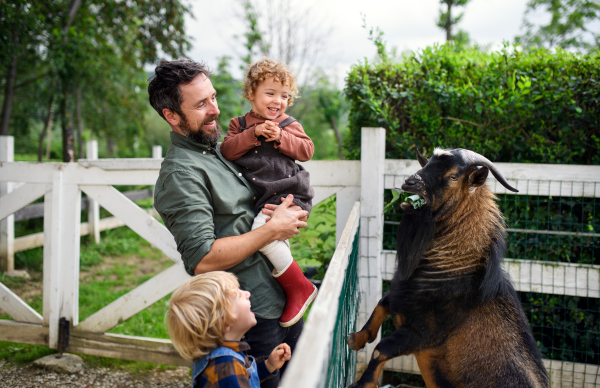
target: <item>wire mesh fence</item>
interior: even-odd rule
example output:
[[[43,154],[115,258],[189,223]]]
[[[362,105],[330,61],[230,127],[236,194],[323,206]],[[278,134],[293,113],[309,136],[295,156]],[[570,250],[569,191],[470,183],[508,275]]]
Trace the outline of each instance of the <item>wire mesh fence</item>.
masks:
[[[507,249],[504,267],[509,273],[514,284],[534,335],[551,376],[552,386],[597,386],[600,382],[598,373],[600,361],[600,178],[598,182],[586,182],[539,180],[509,180],[521,193],[509,194],[493,179],[489,179],[489,185],[498,197],[497,203],[506,218]],[[402,217],[402,210],[397,205],[391,212],[384,215],[383,250],[395,250],[397,229]],[[386,175],[385,203],[389,202],[392,197],[389,188],[399,187],[409,175]],[[391,322],[385,322],[382,337],[390,334],[393,329]],[[416,384],[413,378],[403,380],[396,375],[396,382]],[[387,279],[393,271],[392,263],[387,263]],[[395,258],[394,251],[386,255],[388,262]],[[384,293],[387,286],[384,282]]]
[[[356,352],[351,350],[348,346],[345,339],[348,334],[356,331],[356,319],[358,315],[358,307],[360,303],[360,295],[358,285],[358,277],[357,266],[359,249],[358,248],[360,229],[358,229],[354,239],[347,269],[344,277],[344,281],[341,292],[339,296],[339,303],[336,323],[333,334],[332,345],[326,383],[325,387],[332,388],[345,387],[351,384],[354,380],[356,368]]]
[[[288,366],[281,386],[314,388],[321,387],[345,387],[353,382],[356,372],[356,352],[350,350],[345,339],[348,334],[355,331],[360,301],[358,270],[360,235],[360,202],[355,202],[345,227],[327,270],[316,299],[312,305],[301,336],[296,347],[294,355]]]

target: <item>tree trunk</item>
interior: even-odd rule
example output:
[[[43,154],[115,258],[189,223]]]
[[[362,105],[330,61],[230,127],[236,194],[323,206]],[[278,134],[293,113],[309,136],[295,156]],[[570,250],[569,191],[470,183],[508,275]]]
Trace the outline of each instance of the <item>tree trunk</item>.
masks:
[[[6,83],[3,107],[0,122],[0,135],[4,136],[8,136],[9,132],[9,123],[11,114],[13,98],[14,98],[14,89],[16,76],[18,55],[15,53],[11,61],[9,69],[7,73],[6,79]],[[13,42],[16,46],[18,43],[18,36],[15,31],[13,34]]]
[[[48,109],[48,112],[43,131],[39,137],[38,158],[38,162],[42,162],[43,154],[43,148],[44,138],[49,129],[52,125],[53,113],[53,109],[54,93],[51,97]],[[49,150],[50,140],[51,138],[49,134],[48,139],[48,145],[47,149]],[[48,158],[49,160],[49,155]]]
[[[108,154],[112,157],[114,157],[114,151],[115,145],[113,141],[112,137],[108,137],[110,138],[107,138],[107,146]]]
[[[340,160],[344,160],[343,151],[343,142],[340,130],[339,129],[335,118],[332,118],[331,121],[332,126],[335,132],[338,144],[338,156]]]
[[[48,128],[47,136],[46,153],[46,160],[49,161],[50,161],[51,156],[51,152],[52,132],[52,126],[51,124]]]
[[[447,1],[447,12],[446,33],[446,38],[447,42],[451,41],[452,39],[452,15],[451,13],[452,9],[453,1],[449,0],[451,1]]]
[[[61,105],[62,127],[63,161],[68,162],[75,162],[74,135],[74,130],[72,121],[72,117],[67,110],[67,106],[68,92],[63,79],[63,87],[65,91]],[[81,0],[71,0],[67,14],[67,18],[64,22],[63,29],[66,33],[72,24],[77,11],[81,4]]]
[[[81,0],[72,0],[69,7],[68,14],[68,19],[65,23],[64,26],[64,30],[65,32],[69,29],[73,22],[76,13],[78,9],[81,4]]]
[[[74,132],[71,115],[67,111],[67,99],[68,95],[64,95],[61,108],[62,122],[63,148],[63,162],[75,162],[74,136]]]
[[[82,92],[80,86],[77,89],[76,109],[77,131],[77,137],[79,153],[79,159],[85,159],[82,137],[83,128],[83,124],[81,116],[81,98]]]

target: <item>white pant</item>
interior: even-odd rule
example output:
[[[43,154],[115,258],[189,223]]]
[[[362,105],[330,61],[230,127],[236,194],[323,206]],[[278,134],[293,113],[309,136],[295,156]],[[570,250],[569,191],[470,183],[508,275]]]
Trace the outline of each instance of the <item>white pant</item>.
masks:
[[[259,251],[265,255],[274,266],[277,274],[284,272],[292,263],[293,259],[290,248],[289,241],[287,240],[282,241],[276,240],[261,248]],[[262,210],[255,218],[252,226],[252,230],[256,229],[264,225],[268,216],[262,213]]]

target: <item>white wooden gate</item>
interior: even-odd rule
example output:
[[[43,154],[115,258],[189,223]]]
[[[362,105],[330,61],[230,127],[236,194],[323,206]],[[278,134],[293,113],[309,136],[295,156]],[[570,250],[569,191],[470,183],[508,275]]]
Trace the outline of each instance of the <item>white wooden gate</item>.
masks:
[[[0,306],[13,320],[0,320],[0,340],[49,346],[53,349],[61,349],[62,340],[68,337],[68,351],[100,356],[186,366],[190,363],[180,357],[169,340],[113,334],[106,332],[172,292],[190,276],[185,271],[173,237],[167,228],[115,189],[112,185],[155,185],[162,159],[115,159],[81,160],[77,163],[0,162],[0,182],[22,182],[21,186],[0,198],[0,221],[44,195],[43,302],[43,315],[38,313],[0,282]],[[80,322],[79,311],[80,201],[82,191],[174,261],[173,265]],[[303,164],[311,173],[315,194],[314,205],[336,193],[344,193],[337,205],[338,224],[343,226],[357,197],[359,162],[346,163],[317,161]],[[60,331],[59,322],[62,317],[69,322],[69,332]]]

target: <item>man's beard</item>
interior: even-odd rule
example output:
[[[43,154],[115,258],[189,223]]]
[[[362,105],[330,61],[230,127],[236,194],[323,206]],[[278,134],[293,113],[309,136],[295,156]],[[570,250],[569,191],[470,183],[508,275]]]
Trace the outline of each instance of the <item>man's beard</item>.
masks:
[[[179,127],[186,137],[195,142],[201,144],[214,148],[221,136],[221,128],[218,121],[218,115],[213,115],[206,118],[199,129],[193,130],[192,129],[185,115],[182,114],[180,123]],[[216,124],[214,129],[209,132],[205,132],[202,126],[214,120]]]

